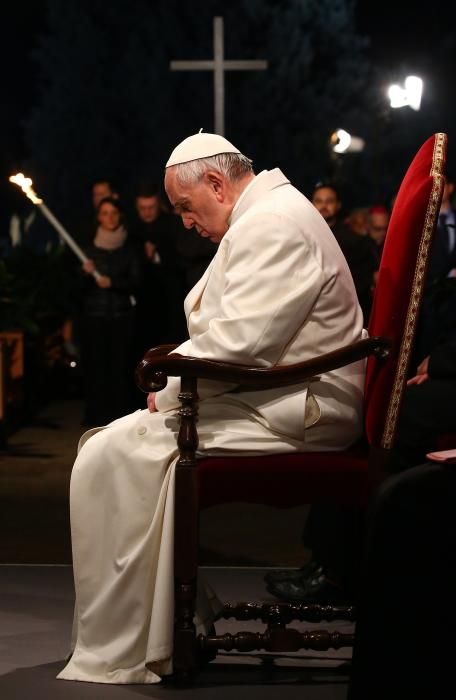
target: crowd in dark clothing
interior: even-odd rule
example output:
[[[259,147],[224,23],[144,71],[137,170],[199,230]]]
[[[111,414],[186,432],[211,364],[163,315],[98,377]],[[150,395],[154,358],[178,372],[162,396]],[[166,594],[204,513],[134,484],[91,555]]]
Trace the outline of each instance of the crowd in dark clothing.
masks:
[[[86,283],[91,291],[86,293],[80,328],[81,359],[86,383],[86,424],[102,424],[144,404],[144,397],[134,386],[132,376],[134,368],[149,348],[166,343],[180,343],[188,336],[182,302],[186,295],[202,275],[216,251],[216,245],[198,235],[195,230],[185,230],[181,221],[164,202],[156,186],[146,183],[137,189],[134,214],[126,221],[122,218],[127,234],[125,244],[116,251],[102,251],[92,239],[86,247],[87,254],[99,271],[113,279],[110,289],[100,289],[96,278],[86,274]],[[383,240],[388,222],[388,212],[382,207],[373,207],[364,211],[364,226],[357,229],[342,217],[340,199],[335,188],[327,184],[316,187],[311,200],[329,225],[345,256],[353,277],[361,307],[367,324]],[[110,182],[94,183],[92,194],[95,214],[91,240],[100,227],[99,212],[104,203],[118,201],[117,194]],[[382,235],[375,237],[372,230],[380,225]],[[125,376],[129,379],[130,393],[123,387]],[[120,301],[126,306],[121,310],[115,308]]]
[[[125,216],[116,187],[108,180],[99,180],[92,185],[92,214],[70,230],[98,271],[113,282],[109,288],[101,288],[90,273],[81,271],[80,263],[68,249],[66,253],[79,284],[75,294],[80,303],[74,314],[74,344],[79,351],[87,395],[96,393],[106,399],[87,399],[85,420],[88,424],[105,422],[144,404],[144,397],[133,384],[133,369],[149,348],[166,343],[180,343],[188,337],[183,305],[185,296],[202,275],[215,254],[217,246],[206,238],[201,238],[194,229],[186,230],[156,185],[145,181],[137,188],[132,211]],[[367,328],[384,240],[389,220],[389,211],[381,204],[346,212],[337,189],[331,182],[317,184],[309,198],[329,225],[348,263]],[[456,245],[449,258],[447,243],[437,236],[434,246],[414,361],[416,366],[429,354],[431,348],[448,341],[446,335],[436,329],[449,326],[445,318],[453,307],[450,290],[454,281],[448,278],[447,266],[456,268]],[[106,201],[119,206],[119,223],[125,230],[125,241],[117,250],[104,250],[94,241],[100,227],[99,210],[101,203]],[[50,245],[61,244],[52,230],[52,238],[30,235],[30,226],[43,227],[44,220],[32,208],[33,220],[25,216],[20,227],[16,220],[16,236],[21,236],[24,247],[38,240],[42,254],[46,254]],[[455,215],[448,210],[447,230],[454,231]],[[130,391],[122,387],[126,376]]]
[[[101,178],[92,184],[91,198],[84,209],[83,202],[72,219],[62,221],[89,262],[83,263],[63,241],[39,210],[26,199],[11,217],[9,228],[1,238],[0,255],[5,280],[14,275],[23,298],[30,286],[30,297],[42,299],[42,287],[59,289],[49,298],[35,304],[30,319],[24,314],[18,319],[26,325],[43,328],[42,315],[52,315],[57,334],[64,324],[73,330],[61,335],[61,377],[67,377],[72,393],[83,394],[85,406],[83,424],[89,426],[102,425],[145,405],[145,396],[134,384],[134,370],[148,349],[161,344],[181,344],[188,336],[184,307],[184,298],[207,268],[217,249],[217,244],[199,236],[195,229],[187,230],[157,185],[148,181],[139,183],[129,208],[111,181]],[[70,377],[62,365],[74,367]],[[33,268],[33,280],[25,284]]]
[[[215,254],[217,246],[208,239],[200,237],[194,228],[187,231],[156,184],[142,181],[138,186],[130,209],[125,209],[117,188],[109,179],[99,179],[91,185],[91,212],[68,224],[69,230],[97,271],[98,276],[83,267],[70,249],[63,245],[56,232],[31,204],[20,216],[12,216],[8,249],[4,251],[4,258],[19,248],[44,256],[60,247],[73,285],[75,302],[71,311],[73,327],[72,345],[81,371],[85,402],[84,423],[88,425],[101,425],[144,405],[144,396],[133,383],[134,369],[147,350],[161,344],[179,344],[187,338],[187,330],[183,304],[186,295],[201,277]],[[361,211],[361,227],[342,216],[341,202],[336,190],[330,184],[315,189],[312,200],[331,228],[348,262],[367,326],[381,248],[369,234],[370,210]],[[100,222],[100,210],[110,211],[115,220],[113,225]],[[110,245],[119,234],[123,238],[120,244]]]
[[[101,278],[109,280],[109,286],[100,285],[100,278],[92,273],[92,267],[83,266],[81,294],[82,304],[79,316],[75,319],[77,344],[79,348],[85,387],[85,410],[84,423],[88,425],[102,425],[136,408],[144,408],[145,397],[135,386],[133,379],[134,368],[149,348],[166,343],[179,343],[186,339],[187,333],[183,302],[187,293],[203,273],[216,251],[216,245],[199,237],[195,230],[186,231],[181,221],[166,205],[156,185],[146,183],[139,188],[135,200],[135,212],[127,218],[123,213],[117,193],[109,182],[97,182],[93,188],[94,222],[86,227],[84,251]],[[120,216],[112,223],[104,224],[104,212],[106,208],[117,209]],[[112,240],[120,235],[125,237],[115,248]]]

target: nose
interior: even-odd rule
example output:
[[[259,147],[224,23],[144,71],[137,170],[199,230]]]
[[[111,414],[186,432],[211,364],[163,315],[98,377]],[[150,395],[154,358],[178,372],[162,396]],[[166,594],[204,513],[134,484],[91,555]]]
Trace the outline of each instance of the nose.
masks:
[[[191,229],[194,225],[194,223],[192,219],[191,218],[186,216],[182,216],[182,218],[183,224],[186,229]]]

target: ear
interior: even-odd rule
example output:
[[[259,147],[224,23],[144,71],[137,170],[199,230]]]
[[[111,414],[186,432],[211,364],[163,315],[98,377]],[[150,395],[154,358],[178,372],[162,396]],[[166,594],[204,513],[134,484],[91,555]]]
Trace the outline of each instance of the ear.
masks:
[[[226,194],[226,182],[224,177],[219,172],[208,170],[205,175],[207,183],[211,189],[214,195],[219,202],[223,202]]]

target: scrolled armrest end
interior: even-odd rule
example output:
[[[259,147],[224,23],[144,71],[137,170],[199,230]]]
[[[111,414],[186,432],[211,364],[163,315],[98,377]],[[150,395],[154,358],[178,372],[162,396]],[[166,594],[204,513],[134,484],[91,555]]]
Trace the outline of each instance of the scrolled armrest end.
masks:
[[[147,360],[143,359],[139,364],[135,372],[135,380],[137,385],[142,391],[147,393],[152,392],[158,392],[162,390],[166,387],[168,379],[166,374],[160,370],[155,370],[150,367]]]

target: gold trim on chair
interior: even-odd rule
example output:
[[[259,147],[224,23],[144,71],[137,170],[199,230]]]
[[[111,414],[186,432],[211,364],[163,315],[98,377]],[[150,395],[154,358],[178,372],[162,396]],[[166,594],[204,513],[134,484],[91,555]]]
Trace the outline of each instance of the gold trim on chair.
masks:
[[[425,277],[434,228],[440,206],[441,196],[444,184],[444,156],[447,138],[446,133],[437,133],[435,137],[434,150],[430,175],[433,179],[433,185],[426,212],[426,216],[417,257],[411,296],[408,308],[403,336],[401,344],[393,387],[387,413],[381,444],[383,448],[391,449],[395,433],[400,405],[404,389],[418,317],[418,312],[424,288]]]

